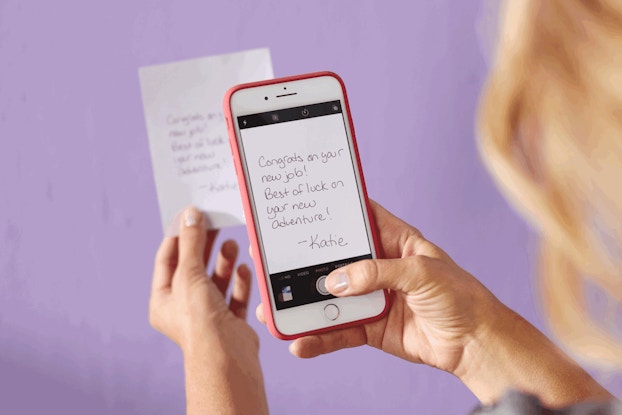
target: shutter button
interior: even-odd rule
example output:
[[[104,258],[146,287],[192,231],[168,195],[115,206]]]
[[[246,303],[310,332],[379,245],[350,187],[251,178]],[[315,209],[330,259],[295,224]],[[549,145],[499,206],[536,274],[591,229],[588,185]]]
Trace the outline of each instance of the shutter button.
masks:
[[[316,289],[320,294],[325,295],[325,296],[330,294],[326,287],[326,281],[327,275],[322,275],[324,276],[319,277],[317,281],[316,282]]]

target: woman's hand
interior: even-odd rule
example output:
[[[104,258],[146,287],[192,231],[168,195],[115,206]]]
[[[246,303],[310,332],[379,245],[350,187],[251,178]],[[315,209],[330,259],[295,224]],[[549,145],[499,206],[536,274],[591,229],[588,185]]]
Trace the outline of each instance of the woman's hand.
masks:
[[[460,363],[464,348],[477,327],[478,315],[483,312],[482,305],[492,302],[494,298],[477,280],[460,268],[440,249],[425,239],[419,231],[391,214],[375,202],[370,201],[375,218],[385,259],[360,261],[333,271],[327,278],[326,285],[330,292],[337,296],[361,295],[379,289],[392,289],[392,304],[387,315],[378,321],[341,330],[296,339],[290,346],[291,353],[299,357],[308,358],[346,348],[367,344],[414,363],[424,363],[453,373]],[[260,306],[257,311],[260,320],[265,320]]]
[[[178,238],[164,238],[156,256],[151,295],[149,316],[151,325],[179,345],[184,355],[188,413],[268,413],[258,353],[259,343],[257,335],[245,321],[247,312],[251,283],[251,273],[246,265],[235,266],[239,248],[234,241],[226,241],[220,249],[212,276],[208,277],[206,270],[217,231],[205,231],[204,216],[198,211],[191,207],[184,214]],[[225,295],[232,279],[233,285],[229,302],[225,302]]]
[[[414,363],[423,363],[449,372],[459,377],[484,404],[495,402],[509,387],[539,396],[544,403],[558,407],[581,399],[607,396],[605,391],[536,329],[497,300],[494,295],[471,275],[461,268],[443,251],[423,237],[419,231],[391,214],[379,205],[371,201],[384,259],[359,261],[333,271],[326,280],[326,286],[332,294],[341,297],[365,294],[380,289],[391,289],[392,303],[387,315],[378,321],[362,325],[297,339],[289,345],[291,353],[299,357],[308,358],[342,349],[367,344]],[[258,319],[265,320],[260,306],[257,311]]]

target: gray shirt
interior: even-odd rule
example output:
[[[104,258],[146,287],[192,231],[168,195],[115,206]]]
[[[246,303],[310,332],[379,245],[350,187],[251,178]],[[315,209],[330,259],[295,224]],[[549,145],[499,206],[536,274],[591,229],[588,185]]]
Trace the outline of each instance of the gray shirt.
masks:
[[[600,402],[587,402],[578,404],[567,408],[554,410],[543,407],[538,398],[515,391],[507,391],[501,400],[494,405],[478,408],[471,412],[471,415],[622,415],[622,403],[616,400]]]

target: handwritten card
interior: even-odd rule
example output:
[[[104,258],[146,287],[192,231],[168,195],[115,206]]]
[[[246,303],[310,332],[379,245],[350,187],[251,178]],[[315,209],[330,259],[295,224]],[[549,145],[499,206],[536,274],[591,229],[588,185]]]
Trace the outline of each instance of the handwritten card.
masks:
[[[163,229],[166,236],[177,236],[179,224],[178,212],[192,204],[204,212],[209,228],[213,229],[244,224],[243,211],[229,145],[226,125],[222,109],[222,100],[225,92],[234,85],[273,78],[273,73],[269,49],[259,49],[140,68],[139,73],[146,122]]]

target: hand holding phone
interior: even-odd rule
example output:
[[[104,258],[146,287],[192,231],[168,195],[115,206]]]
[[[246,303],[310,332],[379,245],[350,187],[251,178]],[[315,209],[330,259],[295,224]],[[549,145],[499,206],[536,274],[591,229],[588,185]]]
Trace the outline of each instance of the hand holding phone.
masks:
[[[608,401],[613,397],[575,362],[527,321],[503,304],[487,289],[471,275],[456,264],[445,252],[423,237],[418,230],[399,219],[372,201],[371,206],[379,231],[379,241],[386,259],[361,261],[341,268],[328,278],[327,287],[339,297],[365,294],[382,288],[393,290],[393,300],[389,312],[381,319],[367,324],[330,332],[298,338],[289,345],[290,352],[298,357],[306,358],[367,344],[413,363],[422,363],[454,374],[486,405],[496,402],[509,390],[519,391],[539,398],[541,402],[554,407],[562,407],[578,401]],[[257,309],[257,318],[263,322],[262,308]],[[345,275],[347,282],[342,284]]]
[[[242,196],[258,281],[271,333],[280,339],[289,339],[373,320],[381,317],[388,309],[387,293],[382,290],[351,298],[335,298],[325,287],[326,276],[335,269],[362,259],[377,258],[377,252],[366,193],[345,91],[342,80],[335,74],[324,72],[236,86],[227,93],[224,103],[232,150]]]

